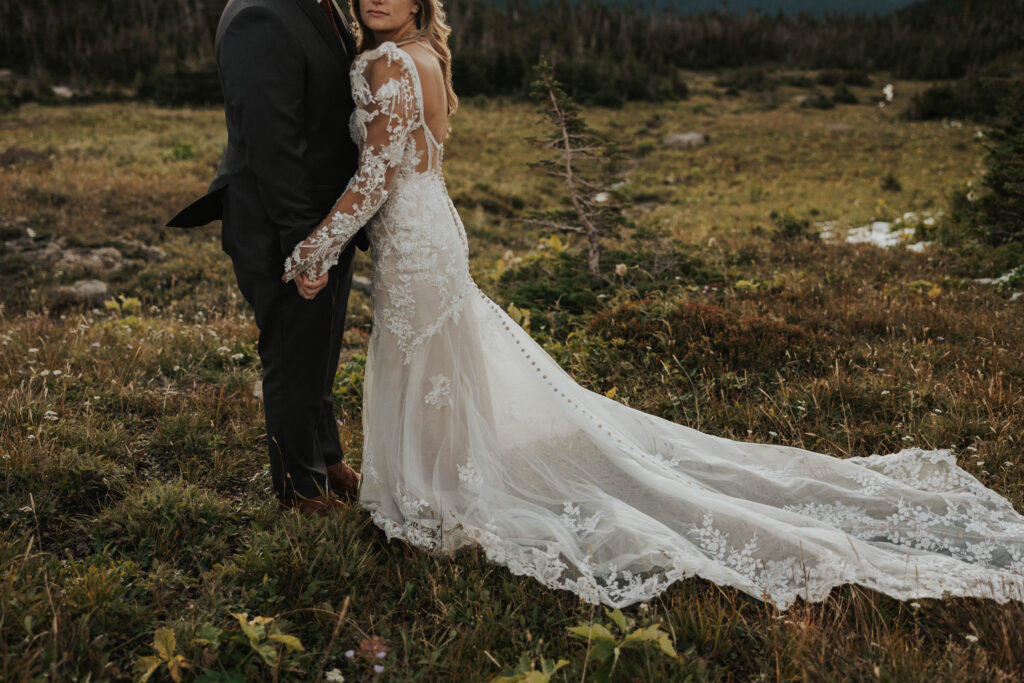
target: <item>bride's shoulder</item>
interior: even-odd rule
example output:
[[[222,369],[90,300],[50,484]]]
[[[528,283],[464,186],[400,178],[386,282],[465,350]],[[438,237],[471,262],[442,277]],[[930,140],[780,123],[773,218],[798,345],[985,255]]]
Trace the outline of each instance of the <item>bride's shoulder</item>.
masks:
[[[377,65],[390,65],[396,62],[403,66],[410,55],[404,51],[394,42],[387,41],[371,49],[364,51],[357,55],[353,63],[353,68],[359,69],[378,68]]]
[[[391,41],[387,41],[358,55],[352,66],[357,70],[367,72],[382,70],[392,71],[396,68],[413,70],[418,74],[429,73],[440,68],[437,56],[429,47],[419,42],[409,42],[399,45]]]

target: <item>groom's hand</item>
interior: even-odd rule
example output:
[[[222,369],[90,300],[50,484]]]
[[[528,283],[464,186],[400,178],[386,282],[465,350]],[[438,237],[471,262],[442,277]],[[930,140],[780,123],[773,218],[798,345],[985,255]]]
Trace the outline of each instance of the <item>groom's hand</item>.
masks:
[[[314,280],[309,278],[306,273],[301,273],[294,278],[300,296],[310,301],[327,285],[329,274],[325,273],[318,279]]]

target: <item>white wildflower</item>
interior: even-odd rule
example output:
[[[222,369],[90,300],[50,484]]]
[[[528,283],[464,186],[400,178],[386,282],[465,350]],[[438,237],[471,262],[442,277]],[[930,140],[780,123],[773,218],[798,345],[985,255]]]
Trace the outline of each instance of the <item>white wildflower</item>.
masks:
[[[623,263],[618,263],[615,268],[615,274],[620,277],[624,277],[628,271],[628,267]]]
[[[55,421],[59,420],[59,415],[55,411],[49,410],[44,413],[43,419],[49,421]]]
[[[344,683],[345,679],[342,673],[339,669],[335,668],[325,673],[325,680],[329,683]]]
[[[967,634],[966,636],[965,634],[965,639],[972,643],[976,643],[979,639],[978,636],[971,634]]]

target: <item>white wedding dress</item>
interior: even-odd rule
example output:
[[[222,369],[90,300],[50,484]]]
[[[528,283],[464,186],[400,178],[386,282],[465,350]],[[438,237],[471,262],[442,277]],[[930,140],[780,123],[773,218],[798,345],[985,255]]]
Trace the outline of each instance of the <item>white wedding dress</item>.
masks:
[[[679,579],[696,575],[786,608],[798,597],[820,602],[834,586],[853,582],[901,599],[956,595],[1020,600],[1024,594],[1024,519],[1009,503],[958,466],[950,451],[906,450],[895,454],[843,459],[789,447],[741,442],[711,436],[629,408],[579,386],[470,279],[465,229],[448,196],[441,171],[442,148],[425,123],[421,82],[411,55],[389,42],[356,58],[350,76],[357,108],[349,124],[362,153],[359,167],[329,224],[299,245],[285,264],[288,278],[305,270],[314,277],[335,263],[343,246],[367,220],[374,258],[372,297],[374,321],[367,357],[363,413],[364,441],[360,503],[388,536],[440,554],[477,544],[491,560],[553,588],[570,590],[592,603],[623,606],[653,598]]]

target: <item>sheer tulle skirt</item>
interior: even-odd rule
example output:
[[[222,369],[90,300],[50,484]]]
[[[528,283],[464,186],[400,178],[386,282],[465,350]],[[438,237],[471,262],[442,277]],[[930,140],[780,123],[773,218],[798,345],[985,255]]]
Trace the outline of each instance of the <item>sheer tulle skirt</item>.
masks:
[[[901,599],[958,595],[1020,600],[1024,594],[1024,519],[1009,503],[956,465],[950,452],[911,449],[892,455],[842,459],[789,447],[732,441],[705,434],[629,408],[579,386],[520,328],[469,281],[460,308],[412,354],[406,355],[385,325],[373,326],[366,370],[362,504],[387,535],[432,552],[449,553],[468,545],[481,545],[489,559],[553,588],[570,590],[593,603],[622,606],[652,598],[680,578],[697,575],[787,608],[797,596],[817,602],[838,584],[856,583]],[[432,316],[430,292],[412,293],[420,314]]]

